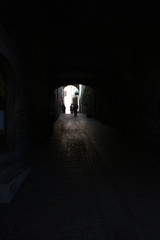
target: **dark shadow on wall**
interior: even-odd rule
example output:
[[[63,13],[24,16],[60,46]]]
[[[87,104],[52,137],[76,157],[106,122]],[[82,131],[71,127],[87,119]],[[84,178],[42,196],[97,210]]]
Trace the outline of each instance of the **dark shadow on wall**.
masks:
[[[16,146],[16,134],[15,121],[16,123],[15,114],[15,106],[16,96],[15,98],[16,90],[16,78],[15,73],[12,67],[8,61],[4,56],[0,54],[0,115],[1,113],[0,120],[0,147],[1,151],[11,151],[15,150]]]

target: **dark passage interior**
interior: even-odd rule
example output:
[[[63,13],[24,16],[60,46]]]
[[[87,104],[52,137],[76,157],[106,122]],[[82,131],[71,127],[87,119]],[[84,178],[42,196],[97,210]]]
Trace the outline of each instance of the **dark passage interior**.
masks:
[[[160,57],[159,32],[160,22],[159,15],[160,7],[158,2],[145,1],[145,3],[134,1],[125,2],[121,1],[66,1],[56,0],[53,5],[48,1],[19,1],[1,0],[0,7],[1,11],[0,22],[0,227],[0,239],[102,239],[160,239],[160,232],[158,225],[160,218],[159,204],[160,196],[159,190],[160,124]],[[76,117],[72,114],[63,113],[63,106],[66,95],[65,86],[72,85],[77,88],[72,97],[74,102],[78,100],[78,113]]]

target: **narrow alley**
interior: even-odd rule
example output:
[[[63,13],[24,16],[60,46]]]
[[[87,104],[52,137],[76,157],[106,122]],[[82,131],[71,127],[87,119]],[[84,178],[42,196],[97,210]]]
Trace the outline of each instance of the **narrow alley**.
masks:
[[[101,240],[105,239],[111,240],[160,239],[160,233],[157,219],[159,206],[158,186],[157,182],[158,174],[154,168],[141,168],[137,169],[137,163],[143,156],[139,153],[135,149],[129,140],[122,136],[120,132],[97,121],[87,117],[83,114],[78,114],[77,118],[71,114],[61,114],[59,118],[54,125],[54,134],[50,141],[44,146],[31,153],[29,157],[34,164],[30,174],[26,179],[10,205],[6,207],[0,207],[1,214],[0,219],[1,230],[0,235],[0,239],[7,240],[52,240],[83,240],[94,239]]]
[[[55,0],[54,4],[50,1],[0,0],[1,13],[0,20],[0,240],[86,240],[91,239],[106,240],[160,240],[160,191],[159,187],[160,177],[160,46],[160,1],[103,1],[87,0],[69,1]]]

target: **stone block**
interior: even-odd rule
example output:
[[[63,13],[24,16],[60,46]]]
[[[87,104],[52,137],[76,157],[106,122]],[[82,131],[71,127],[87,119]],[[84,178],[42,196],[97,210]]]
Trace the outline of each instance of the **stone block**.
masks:
[[[11,202],[15,195],[17,191],[29,173],[31,169],[30,167],[29,167],[25,169],[20,173],[16,176],[12,178],[5,182],[0,183],[0,204],[9,204]]]

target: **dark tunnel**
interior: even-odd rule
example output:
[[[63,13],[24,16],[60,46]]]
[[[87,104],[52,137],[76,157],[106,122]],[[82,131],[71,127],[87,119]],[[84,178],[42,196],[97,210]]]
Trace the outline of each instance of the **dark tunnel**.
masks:
[[[52,3],[48,1],[1,0],[0,5],[1,12],[0,19],[0,239],[47,239],[99,239],[123,240],[148,239],[156,240],[160,238],[159,224],[160,220],[159,202],[160,198],[159,186],[160,128],[160,19],[160,4],[156,1],[94,1],[88,0],[66,1],[56,0]],[[67,114],[62,111],[65,98],[65,87],[69,85],[77,87],[77,95],[72,96],[73,102],[78,101],[78,112],[76,118],[72,113]]]

